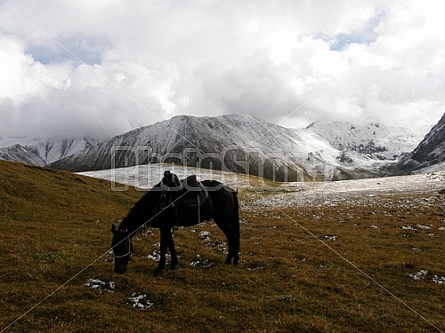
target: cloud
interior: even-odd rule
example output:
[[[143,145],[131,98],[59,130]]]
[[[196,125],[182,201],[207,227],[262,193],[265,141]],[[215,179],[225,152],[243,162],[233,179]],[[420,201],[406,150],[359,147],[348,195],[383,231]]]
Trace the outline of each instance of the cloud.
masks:
[[[47,0],[37,3],[19,0],[12,3],[0,2],[0,65],[2,69],[0,80],[0,136],[88,135],[105,137],[117,134],[180,114],[213,115],[228,113],[249,114],[287,126],[304,126],[314,120],[376,121],[390,124],[435,123],[445,111],[445,38],[441,30],[444,4],[439,0],[422,3],[415,1],[357,1],[353,7],[348,1],[282,1],[276,2],[238,1],[146,2],[106,1],[81,1],[71,2]]]
[[[80,65],[84,63],[89,65],[100,64],[102,61],[102,57],[106,50],[112,47],[107,37],[105,36],[86,35],[85,33],[75,33],[71,32],[60,36],[58,39],[58,43],[54,43],[54,41],[49,40],[48,43],[35,43],[31,42],[24,51],[27,54],[32,54],[33,59],[37,62],[47,65],[53,63],[71,62],[76,65]]]

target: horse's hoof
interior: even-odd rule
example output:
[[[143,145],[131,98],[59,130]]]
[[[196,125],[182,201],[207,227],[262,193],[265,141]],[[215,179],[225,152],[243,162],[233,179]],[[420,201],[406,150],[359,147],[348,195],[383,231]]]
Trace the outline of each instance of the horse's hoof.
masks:
[[[171,264],[170,269],[173,270],[179,269],[179,264],[174,264],[176,265],[172,265]]]
[[[163,275],[162,274],[162,269],[155,269],[154,274],[155,277]]]
[[[239,263],[239,257],[235,256],[237,257],[234,257],[233,264],[233,266],[237,267]]]

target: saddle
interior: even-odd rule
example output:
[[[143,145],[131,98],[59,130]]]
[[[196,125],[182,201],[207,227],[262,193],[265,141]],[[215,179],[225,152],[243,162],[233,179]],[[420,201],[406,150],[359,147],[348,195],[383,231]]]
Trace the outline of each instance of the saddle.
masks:
[[[181,199],[175,204],[173,206],[175,214],[177,226],[182,225],[182,211],[186,208],[191,207],[197,211],[197,223],[201,222],[201,206],[208,202],[209,197],[207,189],[197,180],[196,175],[191,175],[181,181],[179,186],[175,186],[177,191],[181,193],[185,190],[185,194],[181,195]],[[169,172],[168,175],[172,175]]]
[[[184,188],[189,192],[185,196],[181,201],[181,204],[188,207],[198,207],[205,203],[208,198],[208,193],[205,187],[201,183],[197,181],[196,175],[191,175],[182,181]]]
[[[172,205],[175,209],[176,216],[178,214],[180,209],[187,207],[196,207],[199,209],[209,198],[208,192],[204,186],[198,181],[196,175],[192,175],[180,181],[177,176],[169,171],[164,171],[164,177],[161,182],[161,187],[164,193],[160,200],[159,208],[162,209],[170,205],[176,196],[181,196],[177,203]],[[173,194],[177,192],[177,195]]]

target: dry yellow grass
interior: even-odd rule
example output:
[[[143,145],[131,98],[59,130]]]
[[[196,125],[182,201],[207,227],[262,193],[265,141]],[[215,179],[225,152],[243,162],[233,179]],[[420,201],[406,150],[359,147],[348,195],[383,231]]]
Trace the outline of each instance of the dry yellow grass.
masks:
[[[122,218],[142,193],[137,191],[111,192],[109,183],[63,172],[53,171],[0,161],[0,331],[14,332],[145,332],[156,330],[167,332],[436,332],[445,329],[445,286],[431,282],[433,275],[445,276],[444,248],[445,231],[437,229],[445,224],[444,198],[435,192],[394,194],[382,195],[382,207],[357,207],[344,202],[331,206],[280,208],[249,208],[259,193],[246,195],[241,192],[241,264],[236,268],[223,264],[224,236],[212,222],[174,231],[181,268],[175,271],[166,271],[161,278],[151,276],[157,263],[146,257],[157,248],[158,232],[142,232],[134,237],[135,254],[125,275],[114,275],[108,252],[111,240],[110,227],[113,219]],[[133,308],[129,299],[134,292],[144,294],[154,305],[144,311]],[[115,283],[114,293],[86,287],[85,283],[92,278]],[[422,280],[415,280],[407,276],[423,269],[428,270],[428,276]],[[431,225],[431,229],[404,230],[402,226]],[[337,236],[336,241],[322,240],[323,236]],[[408,201],[417,203],[412,205],[401,204]]]

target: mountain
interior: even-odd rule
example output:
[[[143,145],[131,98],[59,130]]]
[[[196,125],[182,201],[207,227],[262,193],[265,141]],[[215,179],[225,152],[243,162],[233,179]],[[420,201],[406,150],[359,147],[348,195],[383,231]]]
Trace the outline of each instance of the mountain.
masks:
[[[96,145],[97,144],[97,140],[90,138],[65,138],[55,137],[57,138],[39,139],[28,139],[24,138],[12,139],[6,139],[0,140],[0,153],[0,159],[5,160],[25,163],[33,165],[44,166],[73,154],[82,152]],[[15,141],[15,144],[10,144]]]
[[[346,122],[325,121],[327,122],[314,122],[307,127],[325,138],[332,146],[341,151],[348,152],[356,152],[374,159],[387,160],[396,160],[401,156],[413,150],[428,131],[430,130],[431,126],[406,127],[394,126],[386,126],[376,123],[372,123],[361,125],[354,124]]]
[[[375,128],[358,131],[353,125],[330,122],[313,124],[305,129],[288,129],[250,116],[240,115],[226,115],[217,117],[202,117],[180,116],[123,134],[92,147],[88,150],[51,163],[48,167],[73,171],[88,171],[123,167],[151,163],[174,163],[183,165],[252,174],[281,181],[322,180],[331,180],[374,177],[379,175],[379,169],[385,164],[403,151],[408,152],[413,149],[418,141],[407,132],[400,131],[388,140],[386,136],[392,131],[379,125],[369,125]]]
[[[389,173],[396,174],[422,173],[445,169],[445,113],[439,121],[431,130],[411,153],[405,155],[396,163],[388,167]]]
[[[0,148],[0,160],[11,161],[16,162],[20,162],[31,165],[43,166],[46,165],[45,161],[39,156],[25,146],[18,144],[17,144],[7,147]]]

